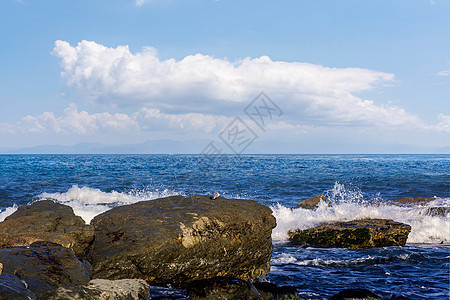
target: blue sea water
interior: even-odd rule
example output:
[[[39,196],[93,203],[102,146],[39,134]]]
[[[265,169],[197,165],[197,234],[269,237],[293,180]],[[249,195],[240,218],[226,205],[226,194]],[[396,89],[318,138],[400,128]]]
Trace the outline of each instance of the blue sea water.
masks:
[[[432,215],[427,209],[431,207],[450,207],[450,155],[242,155],[238,156],[168,155],[0,155],[0,222],[18,206],[45,199],[51,199],[69,205],[88,223],[94,216],[115,206],[172,195],[210,194],[217,190],[223,197],[253,199],[272,208],[278,223],[272,234],[274,250],[271,262],[272,269],[267,279],[279,285],[295,285],[304,299],[325,299],[345,288],[367,288],[386,299],[449,299],[450,255],[450,215]],[[286,245],[287,230],[304,229],[326,222],[350,220],[365,217],[388,218],[412,225],[412,230],[405,247],[390,247],[362,250],[298,248]],[[395,207],[384,204],[390,200],[415,196],[436,197],[428,206]],[[315,210],[294,208],[300,200],[324,193],[330,200],[333,206],[321,205]]]

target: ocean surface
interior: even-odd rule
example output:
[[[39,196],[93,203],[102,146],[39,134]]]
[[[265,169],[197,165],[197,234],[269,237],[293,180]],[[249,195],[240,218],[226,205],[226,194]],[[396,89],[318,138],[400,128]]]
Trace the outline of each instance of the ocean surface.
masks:
[[[428,207],[450,207],[450,155],[242,155],[238,156],[172,155],[0,155],[0,221],[16,210],[18,206],[45,199],[51,199],[70,206],[88,223],[96,215],[116,206],[173,195],[210,194],[217,190],[223,197],[253,199],[272,208],[278,223],[272,234],[274,248],[268,280],[277,284],[296,286],[303,299],[325,299],[345,288],[367,288],[386,299],[448,299],[450,287],[450,215],[434,215],[429,213]],[[325,222],[350,220],[365,217],[393,219],[413,226],[406,246],[362,250],[305,248],[291,247],[286,244],[287,232],[291,229],[306,229]],[[417,196],[437,198],[426,207],[398,207],[385,204],[390,200]],[[330,199],[332,206],[321,205],[315,210],[295,209],[301,200],[323,193]]]

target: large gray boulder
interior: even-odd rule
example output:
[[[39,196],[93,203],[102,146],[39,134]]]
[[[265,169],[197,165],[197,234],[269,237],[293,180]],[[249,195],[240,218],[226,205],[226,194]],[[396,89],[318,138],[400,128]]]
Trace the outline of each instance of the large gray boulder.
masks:
[[[72,250],[50,242],[36,242],[27,247],[19,247],[0,249],[0,260],[3,265],[3,273],[13,274],[26,284],[28,289],[30,290],[38,297],[61,286],[74,286],[88,283],[90,279],[88,273],[81,262],[75,256]]]
[[[100,279],[90,280],[90,284],[72,287],[61,287],[45,295],[44,298],[48,300],[69,300],[73,299],[112,300],[139,300],[150,299],[150,293],[149,291],[150,287],[144,280],[134,279],[110,280]]]
[[[405,244],[411,229],[409,225],[385,219],[365,219],[361,220],[356,220],[345,222],[338,222],[324,225],[304,230],[291,231],[288,233],[291,244],[296,245],[308,245],[312,247],[323,248],[352,248],[357,249],[378,247],[391,246],[401,246]]]
[[[83,257],[85,253],[85,249],[93,239],[94,235],[93,228],[86,224],[81,217],[75,215],[71,207],[48,200],[36,202],[29,206],[22,206],[15,212],[0,223],[0,248],[23,246],[28,246],[37,241],[47,241],[57,243],[74,251],[77,256]]]
[[[249,279],[266,275],[270,269],[269,263],[272,251],[271,233],[276,224],[271,210],[255,201],[219,198],[214,200],[206,196],[195,196],[188,198],[181,196],[173,196],[114,208],[94,218],[91,223],[95,230],[95,239],[91,246],[88,258],[92,264],[94,278],[116,279],[133,278],[141,278],[154,285],[170,283],[180,285],[190,281],[218,276],[230,276],[242,279]]]

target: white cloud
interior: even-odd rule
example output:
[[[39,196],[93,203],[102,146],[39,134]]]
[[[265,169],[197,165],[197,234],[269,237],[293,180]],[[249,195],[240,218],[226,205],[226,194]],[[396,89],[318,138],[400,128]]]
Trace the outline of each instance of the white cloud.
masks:
[[[147,0],[135,0],[134,3],[136,6],[141,6],[145,3],[149,1]]]
[[[438,75],[441,76],[450,76],[450,70],[445,70],[438,72]]]
[[[148,131],[190,130],[208,133],[215,129],[224,127],[232,119],[227,117],[207,115],[197,113],[181,114],[168,114],[162,113],[159,109],[149,108],[143,108],[135,113],[129,115],[125,114],[111,114],[107,112],[91,114],[85,111],[79,112],[77,106],[72,103],[64,111],[60,117],[55,117],[54,112],[45,112],[37,116],[28,115],[15,124],[0,123],[0,132],[11,133],[42,133],[46,132],[55,133],[81,135],[93,135],[108,132],[125,132]]]
[[[448,115],[440,114],[438,117],[439,122],[435,127],[437,131],[450,132],[450,115]]]
[[[62,76],[66,80],[68,85],[82,92],[90,99],[104,104],[142,106],[157,108],[167,112],[184,112],[184,121],[192,125],[195,117],[192,113],[233,116],[240,112],[252,99],[262,91],[266,92],[285,112],[282,120],[294,126],[300,125],[329,126],[375,126],[423,128],[427,125],[416,116],[410,114],[400,107],[389,105],[377,105],[374,101],[361,99],[355,93],[372,89],[380,85],[391,84],[394,78],[393,74],[358,68],[330,68],[309,63],[273,61],[267,56],[252,59],[247,58],[234,62],[201,54],[190,55],[178,61],[174,59],[162,60],[158,58],[156,49],[144,48],[142,52],[134,54],[125,46],[110,48],[91,41],[83,41],[74,46],[64,41],[56,41],[53,54],[60,58],[63,69]],[[172,123],[176,122],[168,117],[166,121]]]
[[[94,114],[90,114],[85,111],[79,112],[76,104],[70,104],[64,111],[61,117],[55,117],[54,112],[45,112],[40,115],[36,116],[27,115],[15,124],[2,124],[1,128],[3,132],[16,133],[40,133],[45,132],[71,134],[87,135],[97,133],[101,131],[118,131],[129,130],[137,127],[136,122],[127,115],[123,114],[98,113]]]

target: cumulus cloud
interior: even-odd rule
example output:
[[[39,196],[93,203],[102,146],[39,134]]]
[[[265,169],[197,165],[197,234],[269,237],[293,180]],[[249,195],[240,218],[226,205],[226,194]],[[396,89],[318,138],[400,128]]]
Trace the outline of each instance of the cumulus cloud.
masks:
[[[81,92],[89,99],[103,103],[117,105],[138,105],[157,108],[167,112],[199,113],[213,115],[218,112],[222,115],[233,116],[263,90],[286,112],[284,116],[286,122],[296,125],[370,126],[421,127],[426,125],[417,117],[396,106],[377,104],[373,101],[359,98],[355,93],[373,89],[381,85],[391,84],[394,79],[393,74],[358,68],[331,68],[308,63],[275,61],[266,56],[255,58],[247,58],[233,62],[203,54],[189,55],[180,60],[171,59],[160,60],[154,48],[145,48],[140,52],[133,55],[127,46],[107,47],[92,41],[83,41],[72,47],[68,42],[57,40],[52,54],[60,58],[63,70],[61,74],[70,86]]]
[[[91,135],[108,132],[126,132],[147,131],[190,130],[204,132],[208,133],[217,128],[221,128],[231,121],[231,118],[194,113],[184,114],[170,114],[162,113],[159,109],[149,108],[143,108],[132,114],[111,114],[107,112],[90,114],[85,111],[79,111],[76,105],[72,103],[65,109],[60,117],[55,117],[54,112],[45,112],[37,116],[28,115],[15,124],[4,123],[0,124],[0,132],[12,133],[43,133],[45,132],[67,134],[84,135]]]
[[[57,133],[65,133],[85,135],[86,134],[93,134],[102,131],[112,130],[114,131],[129,130],[137,127],[136,122],[126,114],[119,114],[101,113],[89,114],[88,112],[84,111],[79,112],[77,106],[74,104],[70,104],[63,112],[62,116],[56,118],[53,112],[45,112],[40,115],[36,116],[27,115],[15,124],[2,125],[3,127],[8,129],[9,132],[30,133],[48,132]]]
[[[136,6],[141,6],[145,3],[149,1],[147,0],[135,0],[134,3]]]
[[[446,132],[450,132],[450,115],[439,114],[438,119],[439,122],[435,127],[436,130]]]

